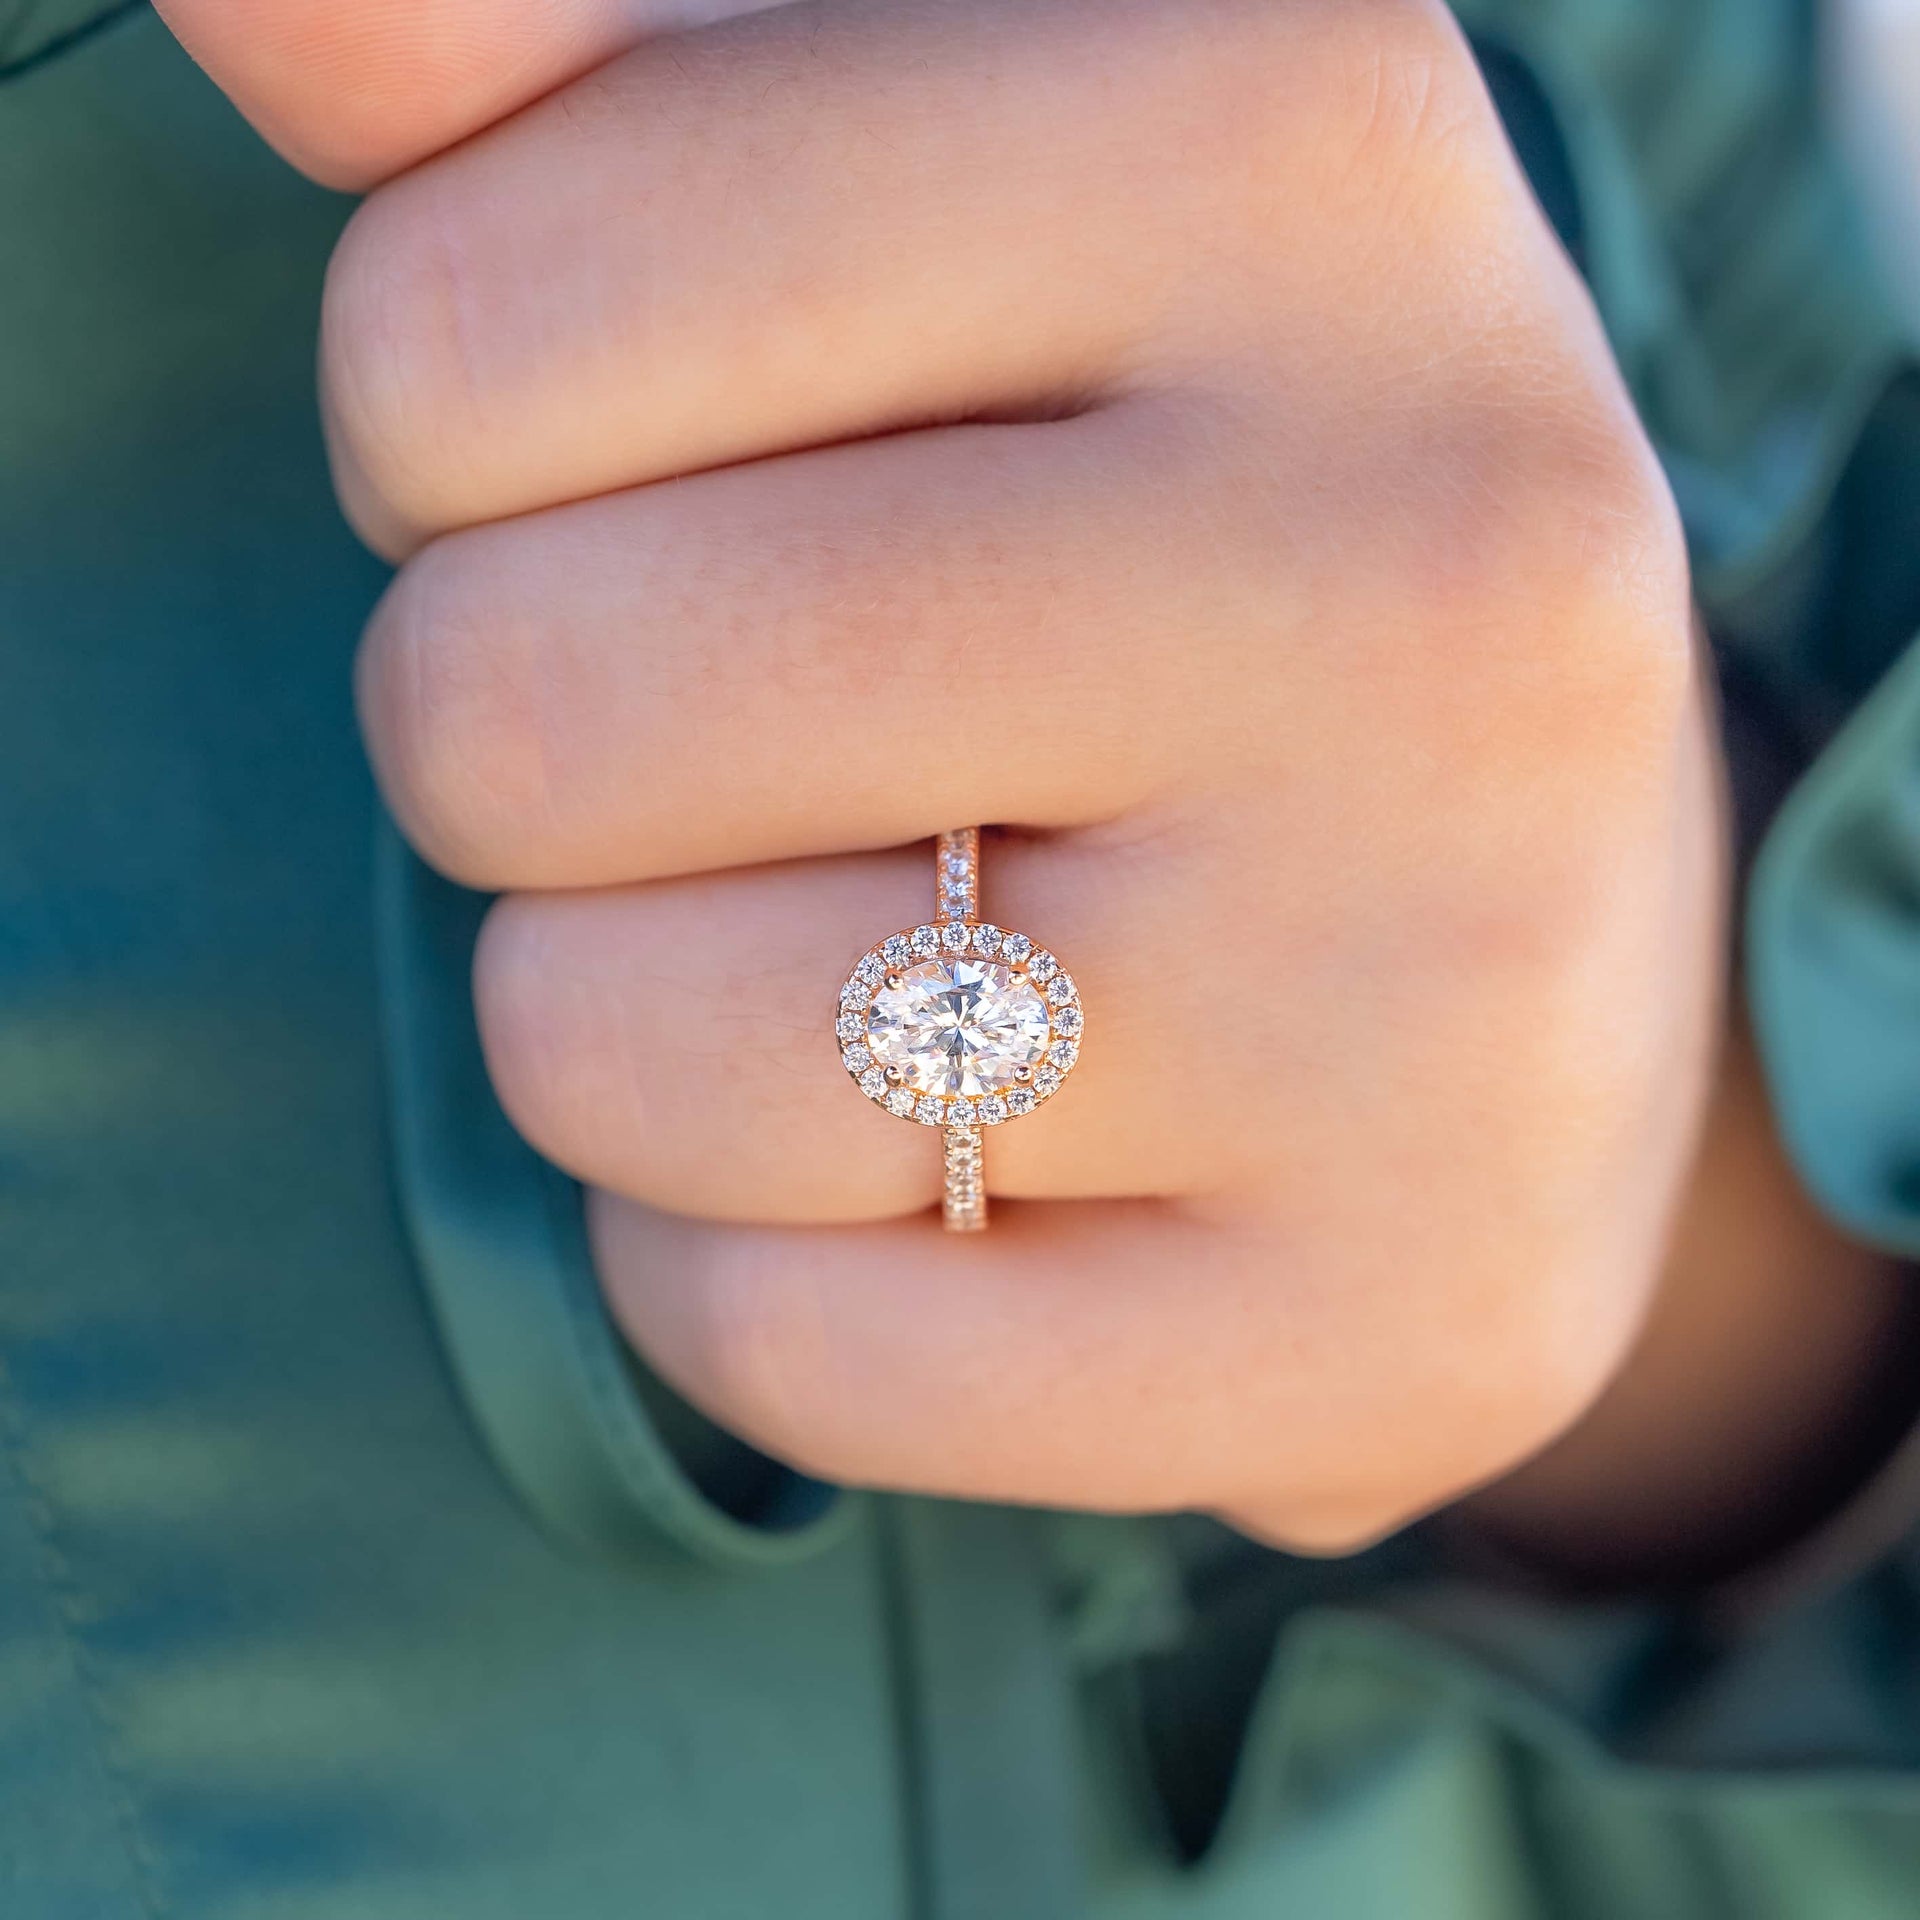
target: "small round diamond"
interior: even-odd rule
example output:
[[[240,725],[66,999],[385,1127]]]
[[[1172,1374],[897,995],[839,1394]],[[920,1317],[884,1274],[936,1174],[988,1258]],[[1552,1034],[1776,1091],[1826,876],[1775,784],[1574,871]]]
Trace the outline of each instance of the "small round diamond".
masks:
[[[1025,934],[1014,933],[1006,936],[1001,949],[1002,956],[1009,964],[1018,966],[1025,962],[1032,951],[1032,942]]]
[[[923,1125],[939,1125],[943,1123],[944,1115],[942,1101],[930,1095],[921,1097],[913,1109],[913,1117]]]
[[[1029,959],[1027,969],[1031,978],[1043,985],[1057,972],[1057,963],[1051,953],[1043,949],[1033,952]]]
[[[886,1095],[888,1087],[884,1072],[878,1068],[871,1067],[859,1075],[859,1084],[862,1092],[872,1099],[880,1099]]]
[[[883,977],[886,970],[886,964],[877,952],[869,952],[861,961],[857,967],[855,977],[869,987],[877,984]]]
[[[910,963],[912,949],[909,937],[904,934],[896,934],[883,941],[880,951],[885,967],[895,969],[903,968]]]
[[[1078,1043],[1069,1040],[1057,1043],[1052,1049],[1049,1057],[1053,1065],[1063,1074],[1071,1070],[1078,1060]]]
[[[865,1030],[865,1023],[861,1016],[851,1011],[844,1011],[836,1021],[836,1036],[844,1045],[855,1043],[861,1039]]]
[[[901,1117],[911,1116],[914,1110],[916,1097],[909,1089],[895,1088],[885,1094],[885,1105],[890,1112]]]
[[[973,934],[974,949],[983,955],[990,957],[999,952],[1004,937],[1000,929],[991,925],[982,925],[975,928]]]
[[[949,1103],[946,1115],[946,1124],[950,1126],[972,1126],[977,1124],[976,1113],[973,1103],[963,1099],[958,1099]]]
[[[976,1104],[976,1110],[979,1121],[987,1125],[999,1124],[1007,1118],[1008,1110],[1006,1100],[996,1094],[981,1098]]]
[[[942,928],[942,944],[950,952],[963,952],[968,947],[971,937],[971,931],[963,922],[953,922]]]
[[[1055,1006],[1063,1006],[1072,1003],[1076,996],[1075,984],[1070,976],[1063,972],[1057,972],[1047,983],[1047,997]]]
[[[1031,1113],[1036,1103],[1036,1096],[1030,1088],[1017,1088],[1006,1096],[1006,1104],[1009,1115],[1019,1116]]]
[[[843,1054],[843,1063],[849,1072],[857,1076],[867,1071],[873,1064],[871,1055],[867,1047],[861,1044],[855,1044],[846,1048]]]
[[[1053,1065],[1043,1064],[1035,1070],[1032,1081],[1032,1090],[1037,1097],[1044,1098],[1057,1090],[1061,1082],[1060,1072]]]
[[[914,930],[910,939],[911,951],[922,958],[931,958],[938,954],[941,948],[941,934],[938,926],[922,925]]]
[[[973,863],[965,853],[953,853],[946,856],[946,873],[950,879],[965,879],[970,873]]]
[[[856,976],[844,985],[840,997],[843,1005],[849,1008],[864,1007],[871,996],[871,988]]]
[[[1055,1032],[1062,1036],[1071,1038],[1079,1035],[1082,1029],[1082,1015],[1077,1007],[1069,1006],[1056,1011],[1053,1017],[1053,1025]]]

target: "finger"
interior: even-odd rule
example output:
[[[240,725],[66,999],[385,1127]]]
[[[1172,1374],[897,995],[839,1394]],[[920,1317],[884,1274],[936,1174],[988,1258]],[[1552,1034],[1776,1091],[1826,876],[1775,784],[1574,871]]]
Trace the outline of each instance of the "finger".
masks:
[[[1175,437],[1116,412],[1046,427],[953,429],[806,455],[609,497],[441,539],[405,569],[371,625],[360,667],[362,717],[387,799],[418,846],[467,883],[494,888],[592,885],[912,840],[981,816],[1053,829],[1116,816],[1205,750],[1216,758],[1263,724],[1243,693],[1228,725],[1213,685],[1194,686],[1190,660],[1238,618],[1257,631],[1272,680],[1298,613],[1256,527],[1235,531],[1227,508],[1196,528],[1215,564],[1194,570],[1178,523],[1200,516],[1203,486],[1185,484]],[[1215,485],[1226,455],[1208,447]]]
[[[932,1221],[805,1229],[720,1226],[672,1218],[599,1194],[590,1212],[597,1263],[616,1317],[650,1362],[706,1412],[765,1450],[827,1480],[964,1497],[1129,1507],[1185,1505],[1199,1472],[1212,1471],[1195,1442],[1212,1423],[1213,1387],[1182,1370],[1158,1324],[1175,1283],[1195,1278],[1200,1231],[1156,1202],[1002,1208],[987,1237],[943,1235]],[[1163,1361],[1151,1381],[1124,1377],[1136,1333],[1151,1328],[1145,1347]],[[1104,1445],[1115,1403],[1130,1409],[1125,1446]],[[1195,1432],[1168,1450],[1185,1417]],[[1101,1366],[1083,1364],[1097,1345]]]
[[[895,1118],[862,1094],[841,1063],[834,1028],[838,989],[867,945],[922,918],[931,900],[931,858],[924,849],[721,874],[592,894],[510,896],[490,916],[476,961],[476,994],[491,1075],[510,1116],[536,1148],[583,1179],[685,1214],[765,1221],[853,1221],[913,1214],[936,1203],[940,1188],[939,1133]],[[989,1191],[1012,1196],[1072,1197],[1170,1193],[1215,1182],[1232,1163],[1213,1138],[1206,1076],[1182,1070],[1189,1052],[1178,1025],[1200,986],[1165,988],[1193,970],[1173,960],[1177,942],[1142,935],[1137,905],[1148,875],[1094,846],[991,837],[986,908],[1093,968],[1073,967],[1090,1030],[1084,1060],[1033,1114],[989,1130]],[[1152,1101],[1127,1101],[1126,1085],[1156,1086]],[[1122,1010],[1155,1008],[1159,1033]]]
[[[158,0],[159,10],[186,47],[272,144],[302,170],[330,186],[363,189],[478,131],[644,38],[751,11],[770,0],[460,0],[209,0]]]
[[[616,1317],[654,1366],[713,1417],[766,1451],[826,1480],[954,1497],[1131,1512],[1191,1507],[1259,1514],[1270,1535],[1308,1541],[1353,1534],[1352,1514],[1382,1515],[1384,1489],[1404,1490],[1408,1457],[1427,1461],[1436,1498],[1472,1477],[1464,1445],[1427,1432],[1429,1399],[1384,1400],[1367,1378],[1378,1357],[1419,1339],[1424,1367],[1450,1379],[1453,1405],[1501,1407],[1513,1394],[1474,1351],[1483,1329],[1465,1314],[1450,1325],[1408,1303],[1406,1288],[1382,1273],[1367,1295],[1288,1268],[1275,1237],[1175,1202],[1003,1206],[986,1236],[947,1236],[928,1220],[811,1229],[724,1225],[673,1218],[600,1193],[590,1211],[597,1266]]]
[[[1354,90],[1354,32],[1327,30],[1342,8],[1091,4],[988,0],[887,9],[873,0],[789,7],[642,47],[395,183],[360,211],[330,275],[322,368],[342,498],[366,534],[389,551],[405,551],[429,533],[662,477],[951,418],[1059,415],[1146,380],[1141,343],[1178,333],[1188,362],[1230,325],[1282,328],[1316,283],[1302,256],[1324,257],[1319,188],[1349,160],[1326,126]],[[1087,208],[1127,204],[1127,245]],[[1345,64],[1328,73],[1329,36]]]
[[[847,1229],[743,1229],[680,1221],[599,1196],[591,1214],[596,1260],[617,1318],[660,1371],[697,1404],[766,1451],[831,1480],[978,1498],[1059,1499],[1077,1505],[1178,1505],[1188,1496],[1196,1447],[1156,1447],[1200,1410],[1196,1385],[1170,1364],[1150,1382],[1117,1380],[1113,1362],[1140,1326],[1160,1320],[1169,1283],[1195,1266],[1197,1233],[1153,1203],[1003,1209],[986,1237],[944,1235],[929,1220]],[[1132,1429],[1123,1448],[1082,1444],[1107,1431],[1116,1401],[1153,1430]],[[1081,1364],[1094,1328],[1106,1363],[1096,1370]],[[1170,1359],[1157,1326],[1149,1349]]]

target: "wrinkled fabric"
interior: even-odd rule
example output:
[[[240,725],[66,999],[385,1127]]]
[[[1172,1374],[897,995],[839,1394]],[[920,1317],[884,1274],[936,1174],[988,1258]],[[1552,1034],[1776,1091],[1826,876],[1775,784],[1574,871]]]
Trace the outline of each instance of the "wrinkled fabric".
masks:
[[[1194,1521],[1134,1523],[837,1495],[760,1458],[685,1409],[619,1344],[592,1285],[573,1189],[511,1135],[480,1070],[465,971],[483,902],[425,873],[379,821],[349,713],[348,659],[382,579],[331,504],[310,394],[319,277],[347,203],[302,183],[252,137],[148,14],[41,1],[0,23],[0,480],[0,1912],[10,1920],[759,1920],[1320,1920],[1881,1920],[1920,1905],[1920,1566],[1909,1544],[1737,1628],[1682,1606],[1553,1607],[1468,1581],[1417,1533],[1339,1567],[1296,1563]],[[1488,0],[1467,10],[1513,134],[1602,311],[1685,510],[1719,657],[1755,869],[1745,963],[1788,1138],[1826,1204],[1893,1247],[1920,1245],[1908,1061],[1920,1066],[1914,634],[1920,627],[1920,407],[1908,354],[1853,246],[1845,191],[1817,136],[1804,13],[1754,0]]]
[[[144,7],[146,0],[14,0],[0,12],[0,82],[21,74],[40,61],[56,58],[79,45],[85,37],[114,23],[121,14],[130,14]]]

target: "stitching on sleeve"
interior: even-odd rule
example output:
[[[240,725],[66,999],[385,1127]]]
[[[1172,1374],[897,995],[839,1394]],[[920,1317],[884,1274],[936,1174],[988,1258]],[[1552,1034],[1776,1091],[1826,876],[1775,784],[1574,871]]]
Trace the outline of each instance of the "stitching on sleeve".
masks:
[[[28,0],[25,9],[12,19],[0,20],[0,84],[19,78],[75,49],[130,16],[148,10],[148,0],[114,0],[87,17],[36,40],[29,29],[35,0]]]
[[[126,1772],[116,1756],[114,1730],[84,1644],[80,1620],[82,1589],[58,1540],[52,1504],[29,1467],[24,1427],[9,1382],[4,1357],[0,1357],[0,1469],[9,1471],[25,1503],[27,1519],[37,1545],[41,1580],[53,1607],[67,1662],[91,1732],[95,1769],[126,1852],[133,1890],[146,1920],[166,1920],[166,1907],[159,1893],[157,1864],[137,1817]]]

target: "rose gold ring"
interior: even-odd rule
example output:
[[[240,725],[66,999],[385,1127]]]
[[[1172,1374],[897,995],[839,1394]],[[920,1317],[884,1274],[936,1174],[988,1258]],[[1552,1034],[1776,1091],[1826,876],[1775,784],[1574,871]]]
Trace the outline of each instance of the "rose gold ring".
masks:
[[[1083,1017],[1075,982],[1054,956],[1028,937],[980,920],[980,833],[972,827],[941,834],[936,847],[936,913],[933,921],[889,935],[861,956],[841,991],[835,1029],[843,1064],[863,1094],[896,1117],[944,1129],[944,1224],[952,1231],[978,1231],[988,1222],[982,1147],[984,1130],[1030,1113],[1057,1091],[1080,1057]]]

